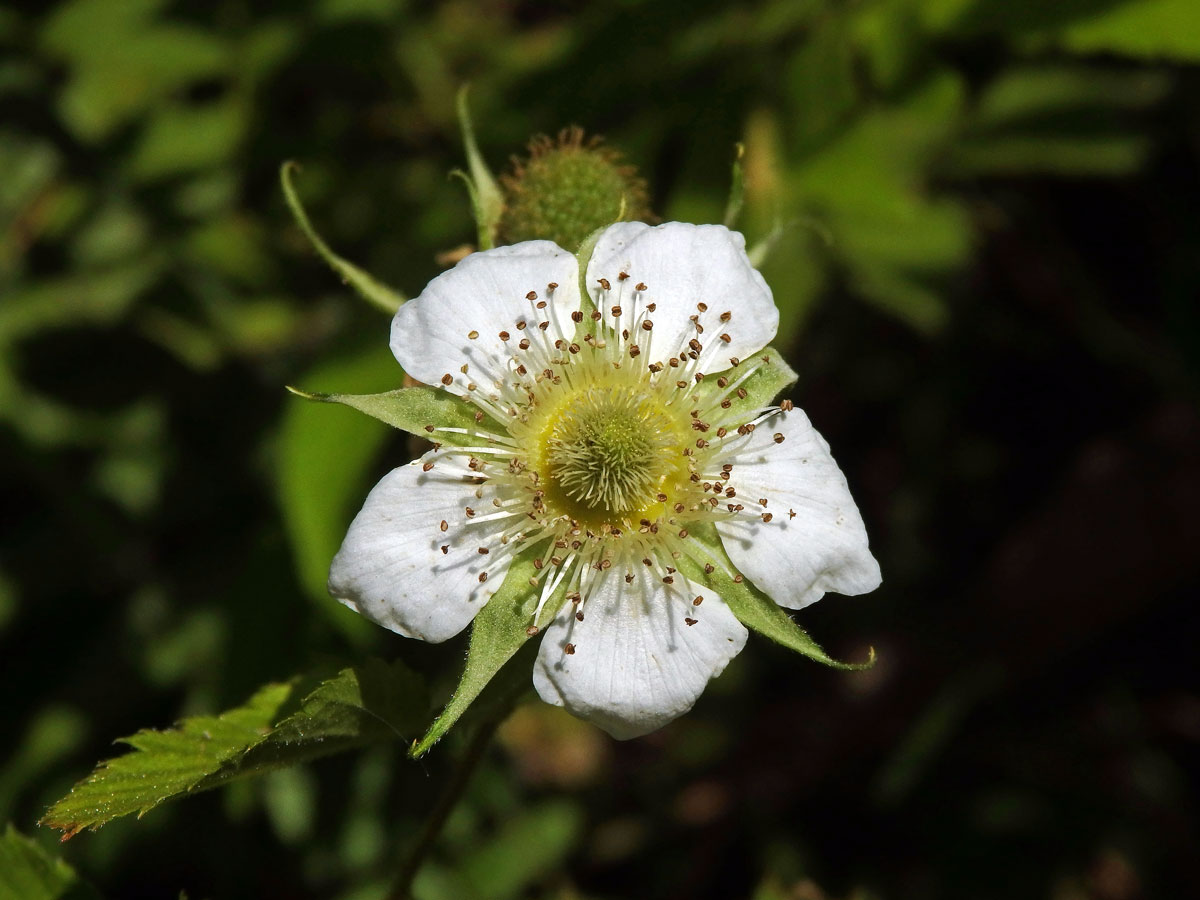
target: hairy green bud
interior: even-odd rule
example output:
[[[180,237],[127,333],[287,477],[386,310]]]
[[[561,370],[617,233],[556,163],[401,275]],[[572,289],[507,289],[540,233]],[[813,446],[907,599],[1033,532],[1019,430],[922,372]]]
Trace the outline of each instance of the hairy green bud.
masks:
[[[533,138],[529,146],[529,158],[524,160],[514,158],[513,171],[501,177],[505,206],[499,225],[501,243],[512,243],[536,239],[550,240],[569,250],[575,250],[586,237],[597,229],[618,221],[631,220],[645,221],[651,217],[646,186],[634,167],[624,163],[619,151],[604,145],[599,137],[586,138],[581,128],[574,127],[562,130],[556,141],[544,135]]]

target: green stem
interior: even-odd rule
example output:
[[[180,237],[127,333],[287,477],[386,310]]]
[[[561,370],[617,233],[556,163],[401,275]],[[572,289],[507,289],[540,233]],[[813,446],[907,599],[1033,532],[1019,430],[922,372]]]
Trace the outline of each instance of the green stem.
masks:
[[[511,703],[497,714],[482,722],[472,737],[465,753],[426,821],[416,843],[406,856],[386,900],[410,900],[412,883],[430,851],[438,838],[450,814],[457,805],[484,755],[498,727],[511,709]]]

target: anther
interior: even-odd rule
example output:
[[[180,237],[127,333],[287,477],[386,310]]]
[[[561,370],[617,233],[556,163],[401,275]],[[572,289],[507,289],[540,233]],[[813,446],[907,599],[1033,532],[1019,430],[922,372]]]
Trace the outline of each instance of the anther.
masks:
[[[731,336],[727,333],[723,333],[719,335],[719,339],[723,342],[728,344],[732,340]]]
[[[774,434],[773,439],[776,444],[780,444],[785,440],[785,436],[781,433],[778,432]]]
[[[477,580],[481,583],[485,583],[488,577],[488,572],[480,572]]]
[[[692,626],[696,624],[698,620],[689,617],[685,617],[684,621],[687,626]]]
[[[443,555],[448,555],[449,545],[441,545],[440,549]]]
[[[622,307],[618,306],[612,306],[610,312],[613,317],[620,317],[622,314]]]
[[[471,330],[467,335],[469,339],[474,340],[478,338],[479,334],[478,330]]]
[[[647,319],[643,321],[641,326],[643,330],[648,331],[652,330],[653,324],[651,320]]]
[[[576,311],[572,312],[571,317],[572,321],[577,324],[583,322],[583,315],[582,311]]]
[[[703,601],[703,596],[696,596],[692,602],[692,606],[700,606]]]
[[[535,625],[531,625],[526,628],[526,632],[527,636],[532,637],[538,634],[540,629]]]
[[[442,384],[447,386],[451,384],[453,380],[452,376],[448,373],[445,373],[440,380]]]
[[[779,405],[780,411],[790,411],[794,409],[794,403],[789,399],[784,399]]]
[[[740,359],[736,357],[731,357],[730,360],[731,366],[736,367],[740,365]]]
[[[427,462],[422,465],[422,470],[425,472],[429,472],[434,466],[434,462]]]
[[[490,551],[485,547],[481,547],[476,551],[481,555],[488,555]]]
[[[445,520],[441,520],[439,528],[442,532],[446,532],[448,529],[448,522]]]
[[[635,287],[635,291],[643,292],[647,290],[648,286],[643,282],[639,282]]]
[[[538,296],[536,292],[531,290],[531,291],[527,293],[526,298],[528,300],[533,301],[537,300],[537,296]]]
[[[739,573],[733,577],[733,582],[736,584],[741,584],[744,580],[744,576]]]
[[[706,564],[704,567],[705,574],[711,574],[715,570],[713,564]]]
[[[576,646],[572,643],[566,643],[564,646],[564,652],[568,655],[574,655],[576,651]]]
[[[558,286],[558,284],[554,282],[547,283],[547,291],[551,291],[555,290]]]
[[[598,281],[601,287],[606,291],[611,290],[611,284],[607,279],[602,277]]]
[[[622,282],[626,280],[631,276],[626,272],[620,272],[618,276],[618,280]]]
[[[500,331],[497,336],[503,341],[508,341],[511,337],[508,331]]]
[[[698,302],[696,306],[701,313],[706,312],[708,308],[706,304],[702,302]]]

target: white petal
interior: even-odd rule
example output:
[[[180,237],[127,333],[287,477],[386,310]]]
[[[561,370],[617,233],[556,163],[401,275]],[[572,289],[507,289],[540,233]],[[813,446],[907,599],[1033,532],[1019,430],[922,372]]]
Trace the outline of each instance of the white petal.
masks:
[[[696,225],[672,222],[653,227],[636,222],[614,224],[601,235],[587,268],[587,290],[599,305],[614,303],[640,283],[646,284],[642,303],[654,303],[651,359],[663,360],[677,354],[695,337],[705,346],[700,370],[709,373],[728,369],[730,357],[745,358],[769,344],[777,332],[779,316],[768,285],[746,256],[744,236],[718,225]],[[599,278],[606,278],[612,287],[608,301],[601,296]],[[690,317],[698,315],[704,331],[699,335]],[[724,323],[719,317],[727,311],[732,317]],[[722,333],[729,336],[728,343],[720,339]],[[708,307],[701,313],[697,304]]]
[[[531,241],[471,254],[448,271],[433,279],[419,296],[401,306],[393,318],[390,347],[405,371],[419,381],[438,385],[445,374],[452,375],[454,393],[463,394],[468,381],[481,385],[507,374],[506,362],[523,334],[516,326],[525,320],[531,324],[524,334],[532,336],[537,322],[549,320],[547,314],[554,312],[548,335],[555,334],[554,320],[569,338],[576,328],[569,318],[580,306],[576,257],[550,241]],[[534,302],[547,301],[545,309],[537,311]],[[502,331],[511,335],[507,344],[498,336]],[[537,293],[537,301],[526,299],[530,291]],[[547,287],[551,282],[558,285],[551,293]],[[460,371],[465,363],[469,367],[466,375]]]
[[[879,567],[869,550],[865,527],[842,473],[831,456],[827,444],[800,409],[794,409],[761,422],[749,436],[730,438],[732,454],[720,460],[734,464],[728,484],[736,490],[737,501],[747,507],[742,516],[716,524],[727,552],[737,568],[780,605],[797,610],[819,600],[828,590],[852,596],[872,591],[882,582]],[[771,513],[769,524],[749,514]],[[775,443],[775,433],[784,435],[783,443]],[[769,500],[766,507],[759,506],[760,498]]]
[[[707,685],[744,646],[748,633],[717,594],[690,584],[676,573],[676,584],[669,589],[644,571],[628,586],[621,574],[610,574],[583,604],[584,622],[575,620],[576,607],[570,602],[547,629],[534,670],[534,684],[541,698],[601,727],[615,738],[626,739],[649,733],[688,711]],[[705,598],[699,607],[692,606],[692,599],[699,594]],[[575,645],[573,655],[564,651],[568,643]],[[695,619],[694,625],[686,625],[685,618]]]
[[[496,555],[501,546],[495,538],[501,522],[476,522],[464,512],[469,507],[478,512],[477,519],[493,509],[488,485],[467,484],[457,472],[447,471],[451,463],[437,463],[429,473],[422,470],[422,461],[434,458],[432,453],[419,460],[391,471],[372,489],[330,567],[329,592],[369,619],[403,635],[433,642],[444,641],[463,630],[501,585],[508,568],[507,559]],[[481,584],[478,576],[490,565],[488,580]],[[490,548],[488,556],[478,553],[480,547]],[[482,500],[474,493],[483,487]],[[447,530],[441,531],[441,521],[446,520]]]

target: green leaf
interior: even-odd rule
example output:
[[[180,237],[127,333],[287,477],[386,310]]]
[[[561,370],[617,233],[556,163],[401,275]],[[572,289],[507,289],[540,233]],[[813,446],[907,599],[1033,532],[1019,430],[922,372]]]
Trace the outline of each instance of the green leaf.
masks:
[[[464,84],[458,91],[456,104],[459,123],[468,164],[469,176],[462,174],[471,198],[478,231],[479,250],[494,248],[496,232],[504,207],[503,195],[495,179],[483,158],[476,141],[468,104],[468,85]]]
[[[1078,53],[1113,53],[1145,59],[1178,61],[1186,63],[1200,60],[1200,9],[1194,0],[1134,0],[1109,7],[1073,24],[1062,32],[1060,42],[1066,49]]]
[[[391,316],[407,299],[404,295],[388,287],[360,268],[333,252],[316,231],[305,211],[293,184],[293,173],[299,169],[298,163],[290,161],[281,165],[280,178],[287,205],[300,228],[321,257],[344,281],[352,287],[366,300]]]
[[[446,391],[426,386],[407,387],[376,394],[365,395],[312,393],[288,386],[288,390],[299,396],[312,401],[341,404],[356,409],[393,427],[423,438],[449,444],[466,446],[478,442],[479,438],[471,434],[429,433],[427,426],[461,428],[474,433],[478,428],[474,418],[475,407]]]
[[[476,617],[472,626],[467,658],[459,684],[450,701],[425,734],[409,751],[410,757],[420,757],[443,737],[502,668],[533,635],[529,633],[540,592],[528,582],[538,572],[533,561],[544,549],[543,544],[528,549],[515,558],[501,587]],[[566,585],[560,585],[545,605],[536,624],[542,629],[552,620],[565,600]],[[514,673],[528,681],[530,673]]]
[[[161,106],[149,120],[128,163],[128,170],[133,179],[140,181],[153,181],[189,172],[211,168],[226,162],[234,155],[242,141],[250,124],[253,109],[241,98],[234,95],[220,101],[198,105],[174,104]]]
[[[583,815],[578,805],[559,800],[545,802],[504,822],[492,838],[470,852],[460,863],[460,872],[472,889],[470,895],[480,900],[506,900],[526,895],[528,889],[557,868],[577,843],[582,833]]]
[[[0,840],[0,900],[96,900],[99,896],[90,886],[80,880],[72,868],[63,861],[48,854],[33,840],[22,835],[9,824]]]
[[[277,473],[279,498],[298,576],[317,609],[353,641],[360,644],[373,638],[376,627],[343,605],[331,601],[326,588],[329,563],[341,543],[354,512],[360,507],[372,482],[372,470],[383,444],[393,433],[375,420],[349,412],[299,402],[287,405],[279,435]],[[399,379],[399,370],[391,353],[381,344],[375,344],[349,358],[331,360],[304,374],[304,379],[328,387],[377,389],[393,386]]]
[[[213,788],[235,779],[264,773],[371,743],[401,738],[420,725],[428,706],[422,680],[398,661],[390,665],[374,659],[358,667],[344,670],[305,696],[294,713],[283,715],[299,691],[295,682],[266,685],[245,705],[217,716],[190,717],[169,731],[144,730],[124,740],[135,751],[102,763],[45,814],[42,823],[64,831],[69,837],[86,828],[95,829],[120,816],[136,813],[138,817],[167,800]]]
[[[861,670],[874,666],[875,656],[873,647],[866,662],[854,664],[841,662],[831,657],[794,621],[786,610],[745,580],[738,581],[726,573],[738,571],[725,552],[715,528],[709,524],[689,529],[692,536],[710,552],[715,567],[713,572],[706,574],[696,562],[686,557],[679,560],[679,567],[692,581],[710,586],[727,604],[742,624],[780,644],[813,660],[834,668],[845,670]]]

